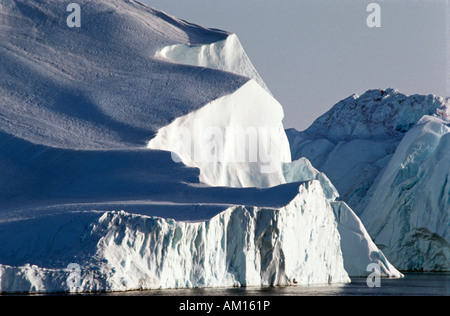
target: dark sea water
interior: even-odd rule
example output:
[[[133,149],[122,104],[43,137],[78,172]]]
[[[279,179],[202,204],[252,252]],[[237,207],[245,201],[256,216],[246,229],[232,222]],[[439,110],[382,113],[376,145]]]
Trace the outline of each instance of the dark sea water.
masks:
[[[374,287],[370,288],[367,284],[365,278],[353,278],[351,284],[337,285],[307,286],[275,287],[254,288],[198,289],[160,290],[120,293],[110,293],[105,295],[110,295],[153,296],[450,296],[450,273],[405,273],[405,277],[400,279],[381,279],[380,287]]]

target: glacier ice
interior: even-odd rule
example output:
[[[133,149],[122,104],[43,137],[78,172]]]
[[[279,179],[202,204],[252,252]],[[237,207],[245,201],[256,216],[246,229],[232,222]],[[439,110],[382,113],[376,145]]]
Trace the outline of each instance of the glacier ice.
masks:
[[[202,108],[178,119],[159,130],[157,135],[148,144],[148,148],[175,152],[186,165],[199,168],[201,180],[209,185],[218,186],[247,187],[255,186],[260,187],[269,187],[285,183],[281,167],[281,163],[289,162],[291,158],[288,140],[283,128],[282,121],[284,115],[281,105],[255,81],[251,80],[233,93],[213,101]],[[255,115],[254,109],[258,109],[258,115]]]
[[[386,166],[406,132],[414,126],[423,115],[432,115],[444,110],[447,103],[446,99],[432,95],[414,95],[408,96],[397,90],[389,88],[385,90],[369,90],[360,96],[356,95],[351,96],[337,103],[326,113],[317,119],[309,128],[304,131],[286,130],[291,145],[292,159],[295,160],[301,157],[305,157],[310,160],[314,167],[325,173],[336,187],[344,201],[359,214],[365,207],[371,193],[370,188],[375,186],[377,178]]]
[[[340,237],[341,250],[343,254],[345,270],[352,276],[367,276],[368,274],[366,267],[370,264],[376,264],[379,268],[380,275],[384,277],[393,277],[398,278],[403,276],[388,260],[384,254],[375,244],[360,219],[346,203],[338,200],[339,194],[334,186],[325,174],[316,170],[306,158],[301,158],[297,160],[283,165],[283,169],[285,177],[288,182],[316,180],[320,182],[326,196],[333,209]]]
[[[81,291],[119,291],[136,289],[280,285],[331,283],[345,283],[351,281],[344,269],[339,237],[332,206],[325,197],[322,187],[317,180],[297,185],[297,194],[291,202],[280,209],[245,206],[233,206],[206,221],[196,222],[185,222],[124,212],[68,213],[31,220],[29,236],[39,233],[40,239],[29,239],[29,250],[39,264],[10,265],[0,264],[0,291],[18,292]],[[80,285],[70,289],[67,279],[70,273],[65,266],[80,254]],[[62,250],[66,257],[41,257],[39,252]],[[3,237],[14,222],[1,223]],[[8,259],[3,246],[2,258],[4,262],[17,260],[17,256]],[[44,235],[39,232],[44,226],[52,228]],[[60,244],[56,243],[61,237],[61,233],[66,235]]]
[[[401,270],[450,271],[450,139],[450,123],[440,117],[424,116],[403,138],[396,151],[382,175],[378,184],[368,205],[361,216],[376,243],[382,245],[385,252],[396,264]]]
[[[292,130],[287,131],[293,157],[307,157],[317,169],[325,173],[336,187],[342,198],[360,217],[374,241],[398,269],[406,270],[448,271],[449,249],[447,229],[449,225],[448,218],[449,206],[448,178],[449,174],[448,155],[449,149],[447,141],[449,109],[450,99],[431,95],[426,96],[418,95],[407,96],[394,89],[386,90],[371,90],[359,97],[355,95],[340,102],[303,132]]]
[[[0,32],[0,54],[3,66],[0,70],[0,228],[0,292],[109,291],[179,287],[287,285],[349,282],[349,275],[365,275],[366,263],[379,263],[385,276],[401,276],[374,244],[352,210],[337,200],[338,193],[326,175],[314,169],[307,159],[292,161],[288,138],[282,125],[283,109],[273,97],[247,57],[236,35],[218,30],[207,29],[155,10],[137,1],[115,0],[80,0],[84,18],[83,27],[75,31],[53,21],[60,13],[60,0],[36,1],[16,0],[1,10],[1,22],[7,32]],[[80,283],[71,282],[71,264],[79,264]],[[213,131],[206,139],[198,128],[202,124]],[[251,146],[255,130],[257,134],[257,150]],[[187,147],[182,135],[192,136]],[[333,142],[322,142],[323,148],[331,148]],[[200,160],[195,154],[192,148],[200,148]],[[236,131],[243,131],[244,137],[236,138]],[[212,155],[218,160],[204,161]],[[174,161],[178,156],[184,163]]]

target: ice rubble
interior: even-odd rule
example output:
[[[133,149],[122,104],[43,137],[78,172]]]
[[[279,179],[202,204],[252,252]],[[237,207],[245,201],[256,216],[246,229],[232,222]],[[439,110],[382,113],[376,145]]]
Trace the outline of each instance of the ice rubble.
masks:
[[[293,158],[306,157],[311,160],[312,164],[329,177],[344,199],[360,216],[364,224],[375,241],[396,267],[406,270],[448,270],[449,247],[447,229],[450,206],[448,200],[448,178],[449,174],[447,137],[450,100],[432,95],[425,96],[417,95],[407,96],[394,89],[371,90],[359,97],[355,95],[340,102],[303,132],[293,130],[287,131],[292,149]]]
[[[348,275],[364,275],[367,262],[380,263],[384,276],[400,276],[372,243],[360,221],[346,205],[336,201],[338,194],[326,176],[313,168],[305,158],[291,163],[290,149],[282,124],[283,110],[267,89],[245,54],[236,36],[222,31],[206,29],[152,9],[136,1],[113,0],[109,1],[80,0],[84,18],[83,28],[72,30],[59,21],[60,2],[15,0],[1,10],[0,52],[3,63],[0,85],[0,166],[3,175],[0,187],[0,292],[109,291],[171,287],[310,284],[349,282]],[[180,136],[180,132],[192,135],[191,149],[200,148],[207,158],[213,151],[219,159],[211,164],[199,161]],[[221,139],[199,137],[198,122],[213,123]],[[80,285],[71,287],[67,268],[72,262],[80,265]],[[259,133],[257,156],[248,144],[255,130]],[[244,162],[233,160],[232,151],[243,148]],[[190,168],[173,160],[175,156],[160,149],[174,151]],[[244,138],[235,139],[235,130],[245,132]],[[226,185],[231,187],[211,187],[203,183]],[[180,60],[184,54],[193,60]]]

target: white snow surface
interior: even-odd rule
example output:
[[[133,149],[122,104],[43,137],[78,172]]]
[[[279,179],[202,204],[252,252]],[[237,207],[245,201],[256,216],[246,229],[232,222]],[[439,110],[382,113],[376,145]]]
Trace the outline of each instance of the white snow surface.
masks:
[[[148,143],[148,148],[171,151],[177,154],[183,163],[189,166],[199,168],[202,182],[215,186],[250,187],[269,187],[285,183],[281,163],[291,162],[289,143],[283,128],[282,121],[284,114],[281,105],[255,81],[251,80],[240,88],[236,92],[213,101],[202,108],[187,115],[176,119],[173,123],[160,129],[156,137]]]
[[[227,71],[238,74],[256,80],[258,84],[262,87],[270,94],[270,91],[254,67],[244,50],[236,34],[231,34],[224,40],[209,44],[188,44],[177,44],[165,47],[156,53],[156,57],[164,58],[178,63],[190,65],[199,66]]]
[[[0,131],[40,144],[54,147],[84,149],[144,147],[147,141],[153,137],[159,129],[175,119],[198,109],[218,98],[232,93],[247,82],[249,78],[216,69],[177,64],[155,57],[156,52],[164,47],[176,44],[209,44],[226,39],[230,34],[223,31],[207,29],[173,17],[144,5],[137,1],[113,0],[109,1],[83,0],[77,2],[82,9],[82,27],[70,29],[66,24],[65,5],[58,0],[38,1],[15,0],[5,2],[0,13],[0,54],[2,62],[0,81],[0,102],[9,105],[0,107]]]
[[[12,0],[0,2],[0,149],[0,292],[111,291],[179,287],[287,285],[349,282],[349,275],[364,275],[367,262],[381,263],[383,276],[400,276],[373,244],[353,212],[336,201],[338,193],[326,176],[314,169],[307,159],[291,162],[290,148],[282,123],[283,109],[270,93],[245,54],[236,36],[223,31],[204,28],[168,15],[133,0],[81,0],[82,28],[67,28],[63,7],[58,0]],[[210,162],[196,157],[181,136],[191,134],[190,148],[200,148],[200,156],[219,158]],[[213,131],[206,139],[197,128],[202,124]],[[257,150],[251,148],[256,130]],[[73,263],[80,267],[74,280]],[[236,131],[244,131],[244,137],[236,138]]]
[[[448,157],[449,149],[447,140],[450,99],[431,95],[425,96],[417,95],[407,96],[394,89],[386,90],[371,90],[359,97],[355,95],[340,102],[303,132],[288,129],[287,134],[290,142],[293,158],[307,157],[318,170],[325,173],[336,187],[342,198],[360,217],[375,242],[397,268],[404,270],[448,271],[449,253],[448,233],[449,221],[448,183],[449,171]]]

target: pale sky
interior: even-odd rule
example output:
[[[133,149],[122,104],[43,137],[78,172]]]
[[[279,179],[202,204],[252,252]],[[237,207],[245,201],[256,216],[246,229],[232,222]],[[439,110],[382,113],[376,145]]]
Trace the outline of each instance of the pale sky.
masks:
[[[313,120],[327,111],[337,102],[355,93],[361,94],[369,89],[393,87],[406,94],[433,94],[450,97],[450,0],[392,0],[376,1],[352,0],[142,0],[156,9],[206,27],[222,29],[237,34],[247,54],[275,97],[283,106],[285,113],[284,128],[294,127],[299,130],[307,128]],[[369,14],[366,10],[370,2],[377,2],[381,8],[381,28],[369,28],[365,22]]]

